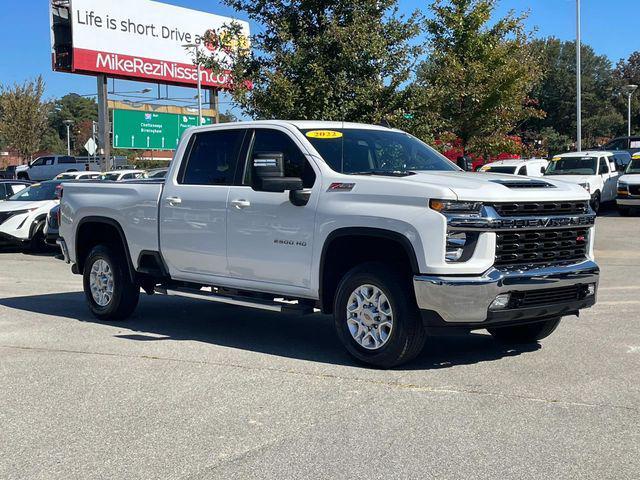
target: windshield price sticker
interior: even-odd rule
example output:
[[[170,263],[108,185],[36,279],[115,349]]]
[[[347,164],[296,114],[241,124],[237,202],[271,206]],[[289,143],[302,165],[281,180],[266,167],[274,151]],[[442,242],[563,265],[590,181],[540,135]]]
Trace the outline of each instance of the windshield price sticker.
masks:
[[[555,156],[557,157],[553,157],[552,160],[553,161],[555,162],[556,161],[562,160],[560,159],[563,157]]]
[[[328,130],[313,130],[315,131],[310,131],[306,133],[307,138],[326,139],[331,139],[340,138],[343,136],[343,132]]]

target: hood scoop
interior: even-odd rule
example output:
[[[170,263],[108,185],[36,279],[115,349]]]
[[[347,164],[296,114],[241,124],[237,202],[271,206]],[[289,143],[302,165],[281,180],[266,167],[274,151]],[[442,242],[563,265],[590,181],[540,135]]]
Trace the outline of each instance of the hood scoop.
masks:
[[[507,180],[497,179],[495,180],[489,180],[493,183],[496,183],[512,189],[521,189],[544,188],[557,188],[551,184],[541,180]]]

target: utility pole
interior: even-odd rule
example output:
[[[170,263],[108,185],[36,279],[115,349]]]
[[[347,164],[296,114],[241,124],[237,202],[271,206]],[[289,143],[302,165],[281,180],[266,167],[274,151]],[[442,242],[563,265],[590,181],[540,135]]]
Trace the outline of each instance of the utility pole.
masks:
[[[576,146],[578,152],[582,151],[582,135],[581,94],[581,19],[580,4],[581,0],[576,0],[576,86],[577,100],[576,104],[577,112],[577,139]]]
[[[62,122],[66,125],[67,141],[67,155],[69,156],[71,155],[70,142],[70,127],[73,123],[73,121],[71,120],[66,120]]]
[[[98,113],[98,142],[102,155],[100,165],[102,171],[108,171],[111,156],[110,133],[110,125],[108,105],[108,80],[106,75],[97,75]]]
[[[628,135],[630,138],[632,130],[631,120],[632,114],[631,116],[632,106],[632,97],[634,93],[639,86],[631,84],[623,87],[623,92],[627,94],[628,98]]]

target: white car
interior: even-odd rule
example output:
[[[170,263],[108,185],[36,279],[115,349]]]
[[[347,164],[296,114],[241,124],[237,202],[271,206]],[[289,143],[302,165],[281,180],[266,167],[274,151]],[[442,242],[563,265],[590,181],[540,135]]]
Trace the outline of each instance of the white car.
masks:
[[[541,177],[543,176],[549,162],[545,159],[533,158],[531,159],[516,159],[500,160],[484,165],[477,171],[491,173],[512,174],[535,177]]]
[[[37,158],[28,165],[21,165],[16,168],[16,175],[18,179],[37,181],[43,181],[53,179],[59,174],[65,172],[74,172],[90,170],[96,171],[100,171],[99,162],[89,159],[77,159],[73,156],[61,155],[52,155]]]
[[[594,211],[598,211],[601,204],[605,202],[613,202],[616,198],[616,190],[619,173],[616,169],[615,157],[611,152],[597,151],[586,151],[582,152],[575,152],[554,156],[546,169],[545,176],[554,176],[561,180],[581,185],[591,194],[591,205]]]
[[[621,215],[626,216],[630,214],[633,208],[640,208],[640,154],[635,154],[618,181],[616,202]]]
[[[62,182],[55,180],[31,185],[6,200],[0,203],[0,242],[25,245],[36,252],[45,248],[45,241],[44,228],[47,215],[50,210],[59,203],[56,189]]]
[[[381,126],[319,121],[254,121],[197,127],[186,130],[164,182],[74,182],[64,185],[58,242],[74,273],[83,274],[87,302],[92,313],[101,320],[124,319],[136,308],[141,286],[146,291],[282,312],[314,313],[314,307],[333,314],[338,337],[353,356],[374,366],[391,367],[407,361],[419,354],[428,335],[436,331],[486,329],[501,342],[525,343],[538,341],[552,333],[562,318],[595,304],[599,269],[593,258],[594,221],[587,192],[578,185],[546,179],[465,172],[429,146],[405,132]]]
[[[91,180],[100,179],[102,173],[93,171],[79,171],[77,172],[65,172],[57,175],[54,179],[71,180]]]
[[[142,170],[115,170],[113,171],[105,172],[99,177],[101,180],[112,181],[119,181],[137,179],[142,179],[147,178],[146,171]]]

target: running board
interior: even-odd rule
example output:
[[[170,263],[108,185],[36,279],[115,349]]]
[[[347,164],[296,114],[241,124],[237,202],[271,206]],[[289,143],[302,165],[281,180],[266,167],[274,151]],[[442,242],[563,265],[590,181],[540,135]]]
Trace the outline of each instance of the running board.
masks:
[[[314,313],[314,309],[310,306],[294,303],[262,300],[249,297],[222,295],[201,290],[182,288],[173,288],[155,287],[155,293],[172,296],[202,300],[263,310],[277,312],[281,313],[286,312],[304,314]]]

